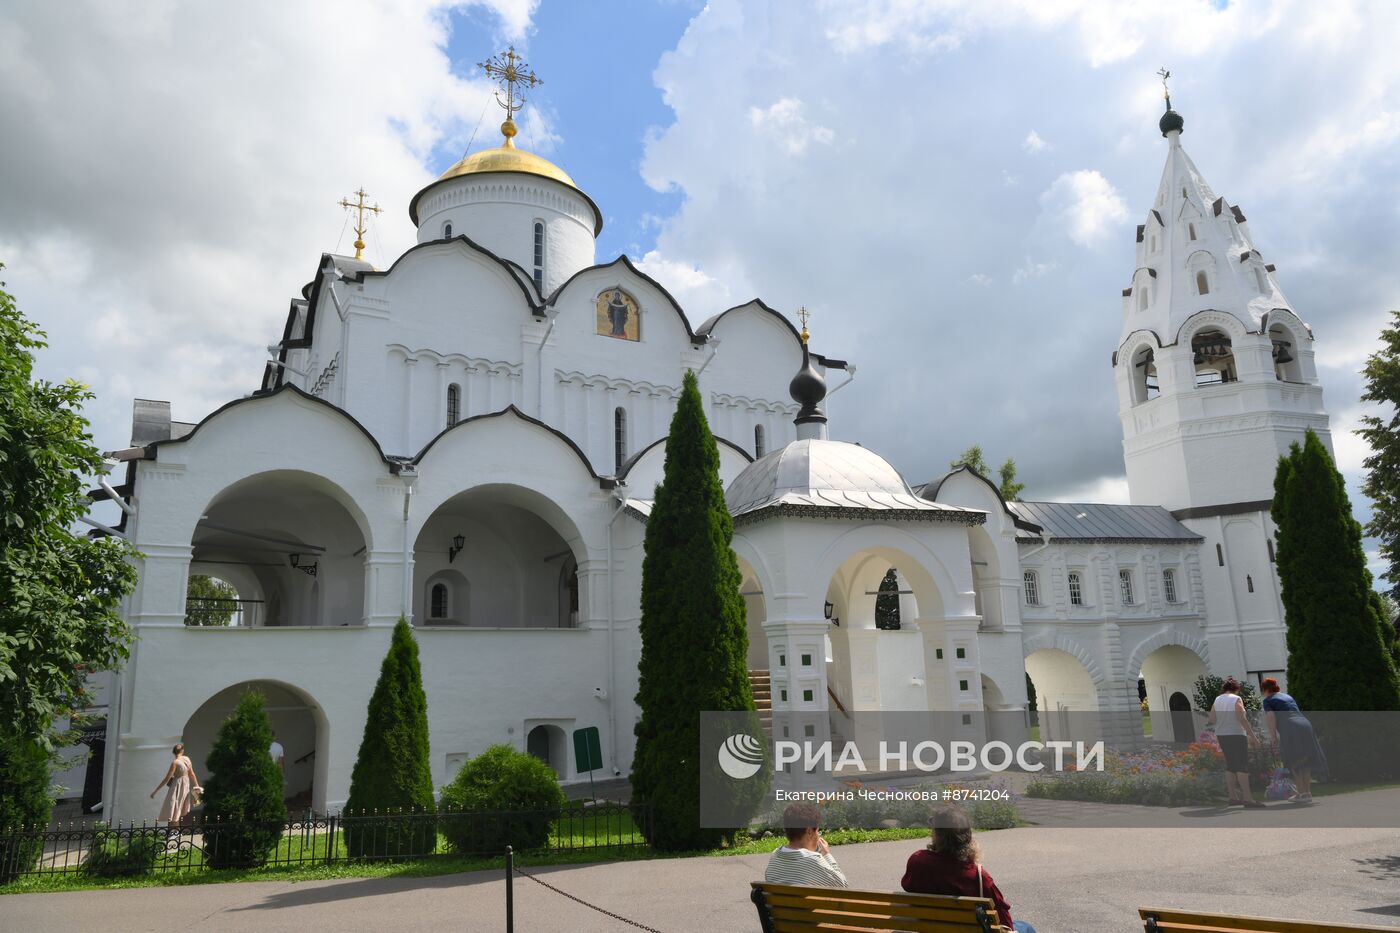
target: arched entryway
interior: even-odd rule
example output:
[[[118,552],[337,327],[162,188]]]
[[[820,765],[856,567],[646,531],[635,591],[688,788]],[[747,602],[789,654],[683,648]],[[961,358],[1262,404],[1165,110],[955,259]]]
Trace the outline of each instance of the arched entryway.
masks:
[[[1073,653],[1056,648],[1043,648],[1031,652],[1025,659],[1025,669],[1035,689],[1041,741],[1085,740],[1094,742],[1099,738],[1098,713],[1100,707],[1095,683],[1087,668]]]
[[[1144,683],[1154,741],[1179,743],[1194,741],[1204,723],[1196,723],[1192,717],[1190,699],[1193,695],[1196,678],[1208,672],[1206,662],[1193,649],[1177,644],[1167,644],[1156,648],[1145,655],[1141,661],[1140,675]]]
[[[284,749],[284,797],[292,810],[311,808],[324,809],[329,732],[323,710],[305,692],[290,685],[274,681],[247,681],[225,688],[203,703],[187,721],[183,733],[186,750],[202,781],[208,778],[208,756],[214,745],[220,726],[230,716],[245,693],[253,689],[263,695],[266,711],[277,741]]]
[[[364,565],[367,543],[364,521],[345,493],[324,477],[297,471],[274,471],[247,478],[225,489],[207,506],[192,536],[191,577],[217,578],[236,590],[236,600],[187,605],[187,622],[228,618],[227,624],[250,626],[344,626],[364,623]],[[202,614],[197,610],[213,605],[234,611]]]
[[[560,779],[567,777],[568,769],[566,738],[564,730],[555,724],[542,723],[529,727],[526,738],[526,751],[551,767]]]
[[[431,514],[417,536],[414,553],[414,621],[420,625],[504,628],[565,628],[578,626],[584,600],[578,570],[580,535],[561,510],[542,495],[515,485],[492,485],[473,488],[448,499]]]

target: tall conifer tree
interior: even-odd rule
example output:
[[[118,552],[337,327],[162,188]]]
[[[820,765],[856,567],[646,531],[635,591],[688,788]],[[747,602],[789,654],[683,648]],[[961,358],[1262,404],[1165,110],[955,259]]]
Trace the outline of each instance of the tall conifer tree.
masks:
[[[1400,600],[1400,310],[1392,313],[1392,325],[1381,332],[1382,348],[1369,357],[1363,372],[1367,389],[1360,399],[1389,407],[1388,417],[1369,415],[1362,418],[1362,427],[1357,431],[1366,441],[1372,452],[1363,462],[1366,470],[1363,492],[1374,502],[1373,517],[1365,530],[1380,541],[1380,554],[1387,567],[1382,576],[1390,583],[1389,595]]]
[[[402,617],[394,627],[391,643],[369,704],[363,738],[354,767],[345,812],[351,817],[433,811],[434,797],[431,777],[427,709],[417,645],[408,622]],[[421,855],[435,830],[426,817],[372,825],[352,820],[346,823],[346,849],[352,856]]]
[[[740,573],[731,547],[733,527],[719,476],[719,452],[706,420],[696,377],[688,371],[667,440],[665,468],[646,527],[642,585],[641,652],[637,701],[641,711],[631,779],[634,802],[650,808],[649,841],[658,849],[675,850],[713,847],[722,841],[726,830],[699,826],[700,775],[712,762],[699,748],[701,711],[755,711],[747,670],[748,639]],[[765,786],[756,780],[753,785],[761,795]]]
[[[250,690],[242,696],[233,714],[221,724],[207,761],[207,773],[204,783],[205,857],[211,866],[219,868],[256,866],[264,862],[281,837],[287,815],[283,794],[283,775],[269,754],[272,733],[262,693]]]
[[[1309,429],[1303,445],[1293,444],[1289,455],[1279,459],[1272,513],[1277,530],[1276,558],[1286,616],[1289,690],[1305,710],[1400,710],[1400,679],[1390,658],[1362,547],[1360,525],[1354,520],[1342,477],[1319,438]]]

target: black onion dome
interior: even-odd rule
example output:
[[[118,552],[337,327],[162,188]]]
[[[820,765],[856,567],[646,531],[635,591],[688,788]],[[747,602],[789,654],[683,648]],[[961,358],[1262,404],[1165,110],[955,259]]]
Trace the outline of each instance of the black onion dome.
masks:
[[[827,390],[825,379],[812,363],[807,345],[803,343],[803,367],[792,379],[789,387],[790,395],[801,407],[795,420],[798,423],[814,420],[826,420],[819,406],[826,396]]]
[[[1181,115],[1172,109],[1168,104],[1168,108],[1159,121],[1159,127],[1164,137],[1171,131],[1182,132],[1184,125],[1184,120]]]

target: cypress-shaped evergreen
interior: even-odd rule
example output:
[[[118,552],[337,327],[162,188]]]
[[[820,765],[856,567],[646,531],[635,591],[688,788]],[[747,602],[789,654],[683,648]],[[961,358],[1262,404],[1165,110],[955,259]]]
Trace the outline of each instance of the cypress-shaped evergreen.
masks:
[[[7,837],[8,833],[24,830],[41,830],[47,826],[53,809],[53,799],[50,793],[50,754],[38,742],[9,730],[0,730],[0,884],[7,883],[22,872],[32,869],[43,850],[43,837]]]
[[[699,748],[701,711],[748,711],[760,736],[747,671],[748,640],[740,574],[732,547],[733,526],[719,477],[719,452],[706,420],[696,377],[688,371],[667,440],[664,474],[646,526],[642,589],[641,648],[637,702],[641,710],[631,780],[634,802],[650,808],[649,843],[661,850],[711,848],[722,842],[727,830],[700,827],[699,801],[702,769],[708,780],[718,780],[714,753],[707,755]],[[758,799],[767,785],[755,778],[735,791]]]
[[[212,867],[250,867],[262,864],[280,839],[287,816],[283,793],[283,775],[268,753],[273,740],[262,693],[250,690],[242,696],[233,714],[221,724],[213,747],[208,757],[204,789],[205,858]]]
[[[416,641],[407,620],[401,618],[396,625],[368,709],[364,733],[352,774],[350,791],[344,813],[350,817],[434,811],[434,796],[431,778],[427,708]],[[430,818],[422,817],[411,820],[389,820],[373,823],[346,821],[346,846],[351,856],[420,855],[436,833]]]
[[[1310,429],[1302,446],[1295,443],[1278,464],[1272,513],[1277,530],[1276,558],[1286,617],[1289,691],[1305,711],[1350,710],[1400,710],[1400,680],[1389,655],[1361,541],[1361,526],[1354,520],[1343,480],[1319,438]]]

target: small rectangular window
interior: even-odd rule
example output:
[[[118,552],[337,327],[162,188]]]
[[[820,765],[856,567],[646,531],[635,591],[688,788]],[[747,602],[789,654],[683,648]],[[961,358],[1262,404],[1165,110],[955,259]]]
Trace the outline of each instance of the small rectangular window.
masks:
[[[788,698],[788,691],[785,689],[780,689],[780,700],[786,702]]]
[[[1176,574],[1174,569],[1167,569],[1163,571],[1163,587],[1164,597],[1167,603],[1177,603],[1176,580]]]
[[[1276,563],[1274,545],[1272,539],[1266,538],[1266,545],[1269,563]]]
[[[815,737],[815,724],[804,724],[804,737]]]
[[[966,651],[965,648],[960,647],[955,649],[955,657],[958,659],[965,659],[966,655]]]
[[[943,649],[937,647],[936,652],[936,659],[941,660],[944,658]]]
[[[961,725],[968,726],[972,724],[972,718],[971,714],[964,713],[961,717]]]
[[[1068,580],[1069,600],[1071,605],[1078,606],[1083,606],[1082,579],[1080,572],[1070,572],[1068,575]]]
[[[1127,606],[1134,605],[1133,579],[1131,570],[1125,569],[1119,571],[1119,579],[1121,600],[1123,605]]]
[[[803,692],[803,700],[806,702],[811,702],[814,698],[814,691],[806,688]]]
[[[786,654],[779,654],[779,667],[786,667]]]
[[[965,692],[969,691],[969,684],[967,680],[959,680],[959,687],[960,691]]]
[[[801,654],[801,662],[802,666],[811,666],[812,662],[812,658],[811,654]]]
[[[1221,544],[1217,543],[1215,547],[1219,567],[1224,567],[1225,565],[1223,554],[1223,549]]]

